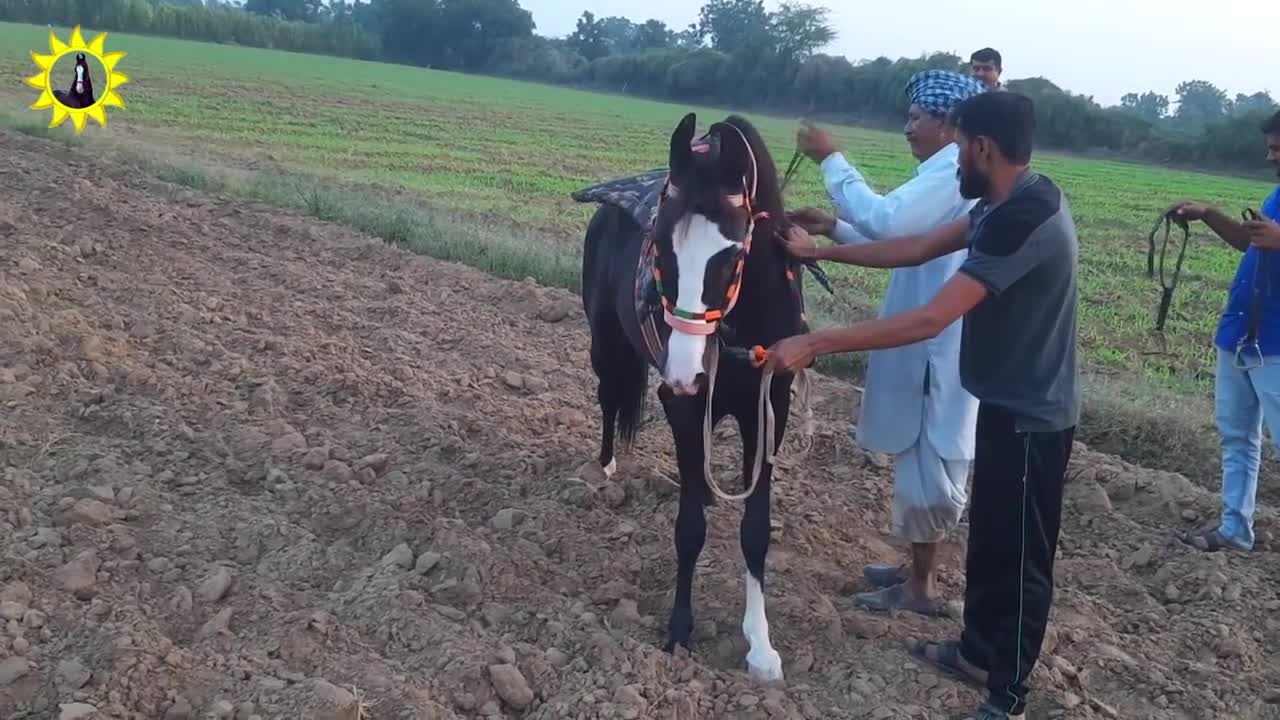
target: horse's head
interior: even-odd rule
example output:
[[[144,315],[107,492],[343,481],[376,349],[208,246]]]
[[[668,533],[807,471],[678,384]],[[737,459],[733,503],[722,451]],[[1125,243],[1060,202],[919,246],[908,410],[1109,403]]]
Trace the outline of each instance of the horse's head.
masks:
[[[92,85],[88,70],[88,65],[86,57],[83,53],[76,54],[76,61],[74,69],[75,73],[75,80],[73,86],[74,91],[77,95],[92,94]]]
[[[82,53],[77,53],[75,60],[74,71],[75,75],[74,86],[74,91],[78,94],[83,92],[84,88],[84,84],[88,76],[88,71],[86,56]]]
[[[756,210],[756,192],[760,169],[750,142],[739,128],[727,122],[715,123],[704,136],[695,140],[696,115],[690,112],[671,134],[669,176],[655,224],[656,265],[667,325],[671,330],[662,372],[664,382],[680,395],[695,395],[704,377],[708,338],[714,334],[721,318],[732,310],[738,298],[744,265],[757,219],[767,215]]]

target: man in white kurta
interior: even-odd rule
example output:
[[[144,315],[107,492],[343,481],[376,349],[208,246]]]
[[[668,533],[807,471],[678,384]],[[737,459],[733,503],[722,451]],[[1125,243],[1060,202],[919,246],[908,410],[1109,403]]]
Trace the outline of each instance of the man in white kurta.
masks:
[[[862,448],[894,456],[895,487],[891,526],[894,534],[912,546],[910,565],[871,565],[864,569],[864,578],[877,590],[855,597],[856,604],[873,609],[902,609],[929,615],[944,614],[947,606],[938,593],[936,578],[938,546],[956,527],[967,502],[967,477],[973,454],[978,402],[959,383],[961,319],[933,339],[904,347],[871,351],[856,434]],[[966,216],[974,204],[959,195],[958,152],[946,114],[958,102],[985,90],[979,82],[958,73],[933,70],[916,74],[906,88],[912,102],[904,131],[914,156],[920,161],[913,178],[887,194],[877,194],[838,150],[827,132],[806,124],[797,135],[801,150],[818,162],[838,219],[812,208],[793,213],[792,219],[811,233],[827,235],[840,244],[862,243],[915,234]],[[879,317],[890,317],[928,303],[964,262],[967,252],[962,250],[916,267],[894,269],[891,274]]]

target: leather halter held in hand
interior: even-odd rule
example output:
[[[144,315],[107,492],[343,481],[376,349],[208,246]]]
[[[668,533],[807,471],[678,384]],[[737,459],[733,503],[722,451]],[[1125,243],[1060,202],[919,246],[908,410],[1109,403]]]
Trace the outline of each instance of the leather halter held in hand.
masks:
[[[674,330],[691,335],[711,335],[716,332],[720,320],[732,311],[739,297],[745,260],[750,250],[755,221],[770,217],[767,212],[754,213],[752,209],[756,196],[758,177],[756,159],[750,144],[738,128],[727,122],[717,126],[732,128],[742,139],[750,160],[750,183],[747,177],[743,176],[743,193],[728,196],[727,200],[732,206],[745,208],[748,214],[747,232],[737,256],[734,271],[726,293],[724,304],[721,308],[711,308],[703,312],[694,312],[681,309],[670,301],[665,294],[660,271],[655,264],[654,277],[663,305],[665,322]],[[705,135],[690,146],[694,153],[709,153],[710,145]],[[659,198],[659,211],[672,189],[669,175]]]

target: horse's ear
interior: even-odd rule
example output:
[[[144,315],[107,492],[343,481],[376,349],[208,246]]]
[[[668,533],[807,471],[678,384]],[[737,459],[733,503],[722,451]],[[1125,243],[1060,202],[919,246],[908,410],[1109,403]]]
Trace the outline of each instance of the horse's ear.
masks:
[[[691,145],[696,129],[696,114],[691,112],[685,116],[675,129],[671,137],[669,165],[671,177],[681,177],[686,176],[692,171],[693,161]]]
[[[744,180],[749,187],[752,182],[752,176],[755,171],[753,153],[744,135],[733,125],[726,123],[716,123],[712,128],[712,132],[718,136],[720,149],[719,158],[720,178],[722,185],[735,191],[743,187]]]

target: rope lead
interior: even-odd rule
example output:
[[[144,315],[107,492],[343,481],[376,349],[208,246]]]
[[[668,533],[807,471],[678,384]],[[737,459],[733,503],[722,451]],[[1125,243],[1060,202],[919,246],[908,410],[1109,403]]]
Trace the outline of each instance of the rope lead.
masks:
[[[704,478],[709,491],[718,499],[731,502],[744,500],[754,494],[766,462],[772,466],[775,459],[775,417],[771,395],[773,375],[771,370],[763,369],[759,386],[756,448],[751,475],[746,491],[738,495],[724,492],[714,478],[711,465],[711,443],[713,432],[712,407],[720,357],[720,342],[714,342],[709,367],[703,431],[704,466]],[[796,375],[801,409],[806,421],[806,434],[812,441],[813,425],[810,382],[807,373],[801,369]],[[763,368],[768,356],[767,350],[761,346],[754,346],[750,351],[750,361],[756,368]],[[679,488],[679,482],[668,478],[672,485]],[[811,441],[805,455],[813,448]],[[732,349],[729,355],[739,354]]]

